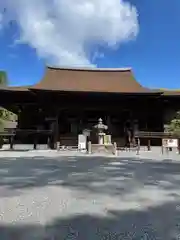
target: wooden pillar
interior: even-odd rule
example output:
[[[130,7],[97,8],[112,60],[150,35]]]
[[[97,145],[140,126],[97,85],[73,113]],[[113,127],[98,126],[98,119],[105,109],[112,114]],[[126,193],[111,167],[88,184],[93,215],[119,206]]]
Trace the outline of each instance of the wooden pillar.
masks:
[[[57,118],[54,123],[53,137],[53,149],[56,149],[57,147],[57,141],[58,141],[57,137],[58,127],[57,122]]]
[[[47,148],[50,149],[51,147],[51,142],[50,144],[51,140],[50,142],[50,136],[48,134],[47,143]]]
[[[56,132],[55,126],[55,122],[54,120],[51,124],[52,135],[51,136],[51,149],[54,149],[55,147],[55,130]]]
[[[150,151],[151,151],[151,141],[152,140],[148,139],[147,150]]]
[[[17,128],[21,128],[21,109],[19,108],[17,116]]]
[[[161,145],[162,143],[161,150],[163,156],[164,153],[164,146],[163,137],[161,140]]]
[[[53,149],[54,147],[54,134],[55,130],[54,125],[55,119],[50,117],[51,118],[46,118],[46,122],[47,120],[49,127],[48,125],[48,130],[50,131],[47,138],[47,146],[49,149]]]
[[[54,130],[54,149],[57,149],[57,144],[59,141],[59,136],[60,138],[59,133],[59,108],[56,113],[56,116]]]
[[[13,150],[14,139],[14,135],[10,136],[9,142],[10,144],[10,150]]]
[[[57,124],[57,120],[56,119],[52,119],[50,123],[50,126],[51,134],[48,141],[50,141],[50,145],[49,143],[51,149],[55,149],[57,141],[56,135],[57,133],[57,126],[56,126]]]
[[[33,149],[36,150],[37,148],[37,142],[38,142],[37,138],[37,134],[34,135],[34,140]]]

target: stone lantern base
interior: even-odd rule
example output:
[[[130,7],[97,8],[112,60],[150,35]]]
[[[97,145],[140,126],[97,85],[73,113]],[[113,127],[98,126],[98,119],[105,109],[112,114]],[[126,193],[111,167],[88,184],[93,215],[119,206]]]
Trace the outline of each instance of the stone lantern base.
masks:
[[[106,145],[102,144],[92,144],[92,153],[100,153],[113,154],[114,150],[113,144]]]

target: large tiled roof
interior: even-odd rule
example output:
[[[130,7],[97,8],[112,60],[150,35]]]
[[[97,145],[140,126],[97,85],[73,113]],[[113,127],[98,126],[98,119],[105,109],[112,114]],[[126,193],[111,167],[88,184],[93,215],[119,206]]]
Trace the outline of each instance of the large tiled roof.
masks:
[[[154,92],[154,91],[143,87],[136,81],[130,68],[110,69],[83,68],[61,68],[47,67],[45,76],[41,81],[33,86],[32,89],[45,90],[61,91],[86,92],[93,92],[126,93],[145,93]]]
[[[90,92],[113,93],[140,93],[151,94],[156,93],[161,94],[164,96],[180,96],[180,90],[156,89],[150,89],[142,86],[135,78],[131,69],[132,68],[69,68],[47,67],[44,76],[41,81],[34,85],[30,86],[8,87],[4,86],[0,86],[0,92],[18,92],[16,93],[25,92],[30,92],[36,90],[40,90],[66,92]]]

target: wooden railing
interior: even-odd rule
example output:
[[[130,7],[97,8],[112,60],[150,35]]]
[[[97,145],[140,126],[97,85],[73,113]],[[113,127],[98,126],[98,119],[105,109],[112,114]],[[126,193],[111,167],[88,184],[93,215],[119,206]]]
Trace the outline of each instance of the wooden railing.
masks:
[[[52,131],[50,130],[42,130],[26,129],[6,129],[5,131],[1,132],[0,131],[0,136],[14,135],[19,134],[23,134],[27,135],[32,134],[40,134],[51,135],[52,133]]]
[[[150,132],[140,131],[136,133],[135,136],[137,138],[152,138],[150,139],[154,138],[158,138],[160,139],[167,138],[174,138],[179,139],[180,137],[180,135],[175,134],[171,133],[161,132]]]
[[[150,151],[151,149],[151,140],[154,139],[159,139],[161,140],[162,154],[163,152],[163,147],[164,149],[163,143],[163,139],[178,139],[178,150],[180,155],[180,135],[172,133],[162,132],[150,132],[140,131],[135,134],[135,138],[138,144],[136,145],[138,145],[138,149],[140,149],[140,144],[141,146],[140,140],[143,139],[147,139],[147,150]]]
[[[14,141],[15,136],[23,136],[23,137],[31,135],[32,137],[33,135],[34,145],[34,149],[38,148],[37,147],[38,141],[38,137],[43,136],[47,136],[47,144],[50,149],[51,147],[51,140],[50,140],[53,133],[51,130],[45,130],[25,129],[6,129],[6,131],[2,132],[0,132],[0,137],[4,137],[8,139],[9,140],[10,148],[13,149]],[[158,139],[162,141],[162,139],[171,139],[169,138],[179,139],[179,143],[180,141],[180,136],[179,136],[175,134],[162,132],[150,132],[140,131],[135,134],[135,136],[136,142],[139,144],[136,144],[140,146],[140,140],[142,139],[146,139],[147,143],[147,149],[150,150],[151,148],[151,140],[154,139]],[[61,136],[60,141],[61,145],[77,146],[77,138],[75,137],[69,136]]]
[[[8,138],[10,146],[10,149],[13,149],[14,141],[15,136],[26,136],[26,137],[31,135],[32,137],[33,135],[34,143],[34,149],[38,148],[37,147],[38,137],[44,135],[48,136],[47,137],[47,144],[50,149],[50,138],[52,135],[52,131],[50,130],[45,130],[27,129],[6,129],[5,131],[1,132],[0,133],[0,137],[7,138]]]

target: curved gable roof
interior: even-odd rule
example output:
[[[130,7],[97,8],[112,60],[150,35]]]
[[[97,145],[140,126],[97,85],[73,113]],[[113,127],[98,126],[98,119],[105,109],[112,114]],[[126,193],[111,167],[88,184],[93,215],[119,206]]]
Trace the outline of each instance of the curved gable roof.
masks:
[[[40,82],[34,85],[31,89],[43,90],[66,91],[89,92],[126,93],[149,93],[155,91],[143,87],[136,81],[130,68],[110,69],[86,68],[63,68],[47,67],[45,76]]]

